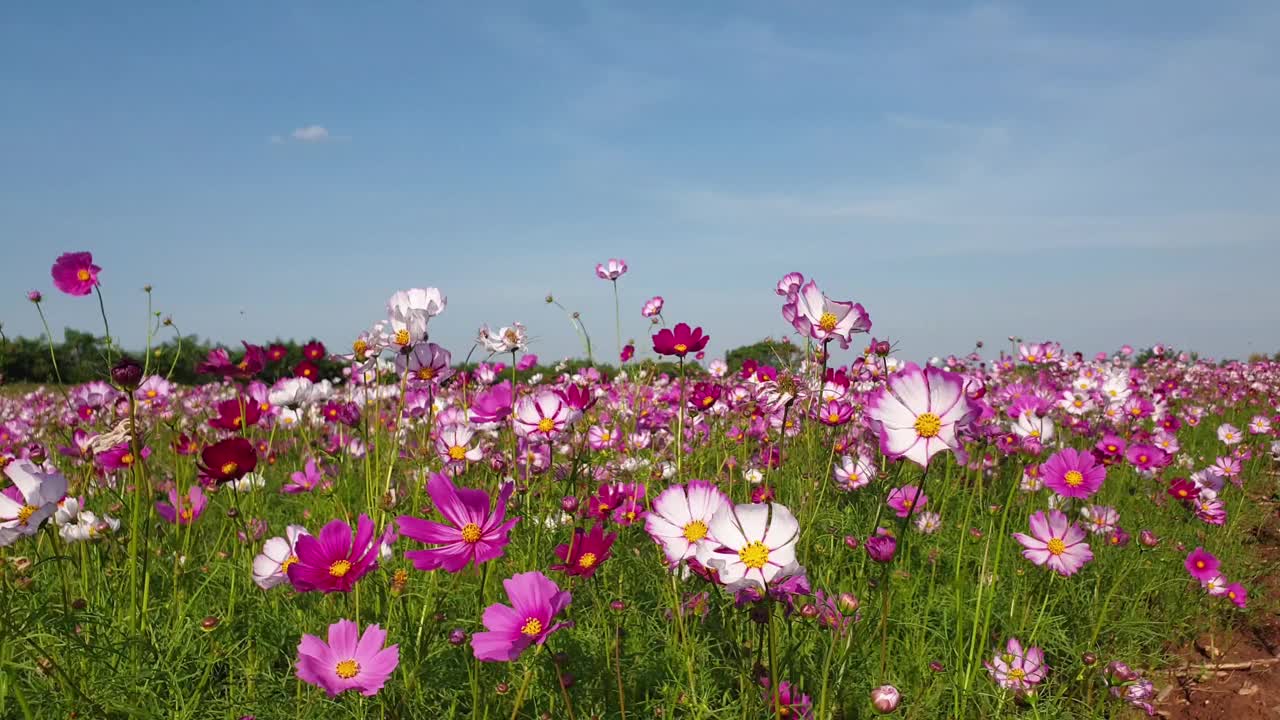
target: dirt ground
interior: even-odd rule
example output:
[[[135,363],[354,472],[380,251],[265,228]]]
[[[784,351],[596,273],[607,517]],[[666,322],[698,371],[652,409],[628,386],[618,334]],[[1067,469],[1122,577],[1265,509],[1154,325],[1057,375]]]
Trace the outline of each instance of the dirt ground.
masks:
[[[1266,575],[1250,598],[1256,609],[1249,626],[1213,637],[1201,636],[1193,644],[1180,649],[1177,654],[1185,660],[1182,668],[1172,668],[1154,677],[1159,699],[1157,706],[1158,716],[1175,720],[1280,720],[1280,612],[1280,574],[1273,572]],[[1273,567],[1280,558],[1280,514],[1273,514],[1269,526],[1257,532],[1259,556],[1265,567]]]

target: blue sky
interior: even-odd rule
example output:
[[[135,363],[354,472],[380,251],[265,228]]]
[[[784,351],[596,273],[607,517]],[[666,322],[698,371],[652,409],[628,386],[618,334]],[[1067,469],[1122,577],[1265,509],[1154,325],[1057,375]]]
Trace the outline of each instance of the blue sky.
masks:
[[[338,347],[380,316],[396,288],[436,285],[451,299],[432,337],[462,355],[480,323],[525,322],[547,359],[578,351],[568,320],[541,300],[549,291],[582,314],[599,347],[614,346],[612,294],[592,273],[595,262],[621,255],[633,268],[622,282],[624,334],[644,337],[641,301],[662,293],[669,318],[703,324],[716,352],[786,330],[772,286],[785,271],[802,271],[834,297],[863,302],[879,336],[893,337],[912,358],[968,349],[978,337],[993,346],[1012,333],[1089,351],[1161,341],[1214,356],[1280,350],[1280,305],[1273,290],[1280,252],[1280,6],[1271,2],[892,3],[802,2],[792,3],[320,3],[27,3],[0,16],[0,321],[9,335],[40,332],[24,291],[41,288],[54,326],[98,327],[95,302],[55,296],[47,269],[62,250],[92,250],[100,266],[113,327],[128,345],[141,344],[145,310],[142,284],[154,284],[156,304],[186,331],[222,340],[317,336]]]

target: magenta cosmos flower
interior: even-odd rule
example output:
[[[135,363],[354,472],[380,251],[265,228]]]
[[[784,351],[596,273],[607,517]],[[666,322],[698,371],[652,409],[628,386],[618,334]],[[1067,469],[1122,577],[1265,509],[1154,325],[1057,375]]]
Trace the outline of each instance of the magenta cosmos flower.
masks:
[[[52,266],[51,273],[55,286],[64,293],[75,296],[88,296],[99,283],[97,276],[102,269],[93,263],[92,254],[88,252],[74,252],[61,254]]]
[[[709,340],[709,335],[704,335],[701,327],[692,328],[686,323],[677,323],[674,329],[663,329],[652,336],[653,348],[655,352],[661,355],[683,357],[689,353],[702,351],[706,346]]]
[[[833,301],[825,296],[818,288],[814,280],[810,280],[795,294],[793,325],[797,331],[822,343],[838,340],[842,348],[848,349],[853,334],[870,330],[872,323],[862,305],[857,303]]]
[[[1088,498],[1099,490],[1106,476],[1105,466],[1097,463],[1092,453],[1078,451],[1071,448],[1066,448],[1056,453],[1039,467],[1045,485],[1063,498]]]
[[[961,445],[956,436],[956,431],[968,424],[974,412],[964,391],[965,382],[961,375],[930,367],[923,371],[913,363],[908,363],[902,371],[889,376],[887,385],[877,389],[867,403],[867,416],[879,437],[882,453],[894,457],[904,457],[926,468],[932,456],[946,449],[958,449]]]
[[[208,503],[207,497],[200,485],[193,485],[189,489],[185,497],[178,494],[176,489],[169,490],[168,495],[169,502],[160,501],[155,503],[155,509],[158,514],[169,523],[184,526],[189,525],[201,516]]]
[[[553,552],[561,560],[560,564],[552,565],[551,569],[560,571],[571,576],[592,577],[602,564],[611,557],[611,547],[618,533],[604,533],[602,524],[596,523],[588,533],[579,528],[575,528],[570,543],[558,545]]]
[[[440,547],[404,552],[417,569],[427,571],[442,568],[451,573],[457,572],[473,562],[477,565],[501,557],[508,542],[508,534],[520,519],[505,520],[507,503],[514,489],[513,482],[503,483],[491,511],[489,495],[481,490],[456,487],[449,477],[436,473],[428,479],[427,490],[436,508],[448,525],[404,515],[397,519],[401,535],[412,540]]]
[[[1012,536],[1024,547],[1023,556],[1038,566],[1047,566],[1064,577],[1072,575],[1094,558],[1092,552],[1086,541],[1086,534],[1079,526],[1069,520],[1066,515],[1057,510],[1050,510],[1047,517],[1044,510],[1033,514],[1030,519],[1031,536],[1017,532]]]
[[[398,644],[383,648],[388,634],[377,625],[369,625],[362,635],[357,624],[343,618],[329,627],[327,643],[314,635],[304,634],[298,647],[296,670],[299,679],[322,689],[331,697],[350,690],[357,690],[366,696],[375,696],[398,665]]]
[[[288,578],[298,591],[349,592],[358,580],[377,566],[378,549],[374,541],[374,523],[362,513],[358,518],[354,541],[351,527],[341,519],[334,519],[322,528],[318,536],[302,536],[297,539],[294,547],[298,560],[287,569]]]
[[[605,263],[596,265],[596,273],[599,278],[608,280],[615,281],[628,271],[628,266],[625,260],[611,258]]]
[[[1191,576],[1203,584],[1217,576],[1220,562],[1217,558],[1202,547],[1197,547],[1187,556],[1184,565]]]
[[[902,487],[893,489],[888,496],[887,503],[895,512],[896,516],[900,518],[907,518],[913,513],[923,508],[928,503],[928,496],[920,492],[919,488],[913,485],[906,485]]]
[[[567,625],[553,621],[571,603],[571,594],[558,588],[556,584],[540,572],[535,571],[517,574],[503,583],[512,606],[496,603],[485,609],[482,618],[486,631],[474,633],[472,637],[473,653],[478,660],[491,662],[516,660],[530,644],[542,645],[551,634]]]

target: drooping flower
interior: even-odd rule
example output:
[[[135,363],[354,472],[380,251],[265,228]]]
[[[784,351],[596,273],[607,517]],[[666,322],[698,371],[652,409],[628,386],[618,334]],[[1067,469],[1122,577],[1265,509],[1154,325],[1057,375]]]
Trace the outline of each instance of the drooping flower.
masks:
[[[773,579],[795,565],[795,547],[799,532],[799,524],[789,509],[778,503],[726,505],[715,513],[708,529],[715,542],[698,545],[696,558],[703,566],[717,570],[721,581],[732,590],[744,585],[755,585],[761,589],[766,588]]]
[[[611,547],[618,533],[604,533],[602,524],[596,523],[590,530],[585,532],[580,528],[575,528],[570,542],[558,545],[555,549],[555,555],[561,560],[561,564],[552,565],[551,569],[561,571],[571,576],[592,577],[599,568],[611,555]]]
[[[680,322],[673,329],[665,328],[652,336],[653,348],[656,353],[667,356],[685,357],[688,353],[694,353],[704,350],[709,340],[709,336],[703,334],[701,327],[691,328],[688,324]]]
[[[1050,510],[1047,516],[1043,510],[1033,514],[1030,519],[1030,536],[1017,532],[1012,536],[1024,547],[1023,556],[1038,566],[1047,566],[1064,577],[1072,575],[1094,558],[1086,539],[1086,534],[1079,526],[1071,522],[1066,515],[1057,510]]]
[[[1221,563],[1217,558],[1202,547],[1197,547],[1186,558],[1184,565],[1191,576],[1202,583],[1216,576]]]
[[[469,410],[470,421],[480,429],[493,429],[513,412],[513,394],[512,387],[509,381],[505,381],[475,396]]]
[[[327,643],[316,636],[304,634],[298,647],[296,670],[299,679],[322,689],[331,697],[354,689],[366,696],[376,696],[399,663],[398,645],[384,646],[388,634],[376,624],[368,626],[362,634],[355,622],[343,619],[329,626]]]
[[[55,286],[64,293],[74,296],[85,296],[90,294],[99,283],[97,275],[102,269],[93,263],[92,253],[88,252],[71,252],[60,255],[52,266],[51,273]]]
[[[169,490],[168,495],[169,502],[159,501],[155,503],[155,509],[158,514],[169,523],[184,526],[189,525],[201,516],[207,506],[208,500],[202,488],[198,485],[192,485],[185,496],[180,495],[176,489]]]
[[[715,539],[710,533],[710,527],[716,512],[731,505],[730,499],[712,483],[701,480],[692,480],[686,485],[673,485],[668,487],[653,500],[652,507],[645,519],[645,529],[653,539],[661,545],[669,562],[673,564],[695,557],[700,544],[715,544]]]
[[[21,537],[33,535],[38,531],[41,524],[57,510],[58,504],[67,493],[67,479],[58,472],[48,472],[29,460],[13,460],[4,466],[5,473],[13,483],[12,489],[0,494],[0,547],[9,545]]]
[[[323,527],[318,536],[305,535],[297,538],[293,548],[298,560],[287,569],[288,578],[298,591],[349,592],[358,580],[377,566],[378,548],[374,541],[375,530],[373,522],[362,513],[358,518],[354,539],[351,526],[341,519],[334,519]]]
[[[502,556],[511,530],[520,518],[505,519],[507,503],[514,489],[514,483],[503,483],[491,510],[489,495],[481,490],[457,487],[449,478],[441,474],[433,474],[428,481],[427,490],[437,510],[448,524],[443,524],[406,515],[397,518],[401,535],[412,540],[440,547],[405,552],[405,557],[420,570],[444,569],[449,572],[458,572],[472,562],[479,565]]]
[[[542,645],[551,634],[565,627],[567,623],[555,622],[555,618],[570,604],[572,597],[568,591],[560,590],[555,583],[540,572],[534,571],[515,575],[502,582],[512,606],[496,603],[486,608],[481,619],[487,631],[474,633],[471,638],[474,655],[478,660],[491,662],[514,661],[532,644]]]
[[[295,548],[298,538],[309,534],[305,528],[299,525],[289,525],[286,529],[286,536],[268,539],[264,544],[261,553],[254,558],[252,567],[254,582],[264,591],[288,581],[288,568],[298,561]]]
[[[1000,687],[1017,692],[1027,692],[1043,681],[1048,667],[1045,663],[1042,649],[1034,646],[1024,650],[1020,641],[1016,638],[1011,638],[1007,641],[1004,653],[997,653],[991,661],[984,664],[995,681]]]
[[[968,424],[974,412],[964,391],[964,379],[961,375],[930,367],[923,370],[909,362],[904,369],[888,377],[887,384],[877,389],[867,401],[867,415],[879,437],[882,452],[892,457],[905,457],[926,468],[932,455],[948,449],[957,450],[962,446],[956,435],[957,430]]]
[[[1078,451],[1072,448],[1064,448],[1052,456],[1040,466],[1044,484],[1060,496],[1066,498],[1088,498],[1100,489],[1106,477],[1106,468],[1097,462],[1091,453]]]
[[[794,305],[795,318],[791,321],[797,331],[821,343],[838,340],[842,348],[848,349],[853,333],[869,332],[872,322],[860,303],[834,301],[826,297],[812,279],[799,289],[795,296]]]

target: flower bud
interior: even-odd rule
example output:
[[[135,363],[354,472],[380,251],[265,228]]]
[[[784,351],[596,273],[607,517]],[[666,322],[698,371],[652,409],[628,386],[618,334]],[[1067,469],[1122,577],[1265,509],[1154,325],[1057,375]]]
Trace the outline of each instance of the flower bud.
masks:
[[[220,623],[220,618],[211,615],[205,617],[200,624],[202,630],[206,632],[210,632],[217,628]]]
[[[1097,655],[1091,652],[1085,652],[1082,656],[1082,663],[1086,666],[1091,666],[1095,665],[1097,661]]]
[[[112,380],[120,387],[129,390],[135,389],[141,384],[143,373],[143,366],[130,356],[123,356],[111,369]]]
[[[460,646],[466,641],[467,635],[465,631],[460,628],[456,628],[449,633],[448,640],[449,643],[454,646]]]
[[[884,685],[874,689],[871,693],[871,699],[873,706],[878,713],[883,714],[887,714],[896,710],[900,702],[901,697],[899,692],[893,685]]]
[[[1159,538],[1154,533],[1145,529],[1140,531],[1139,538],[1139,543],[1146,548],[1154,548],[1160,543]]]
[[[28,300],[33,303],[40,303],[42,300],[42,294],[36,290],[32,290],[27,293]]]

